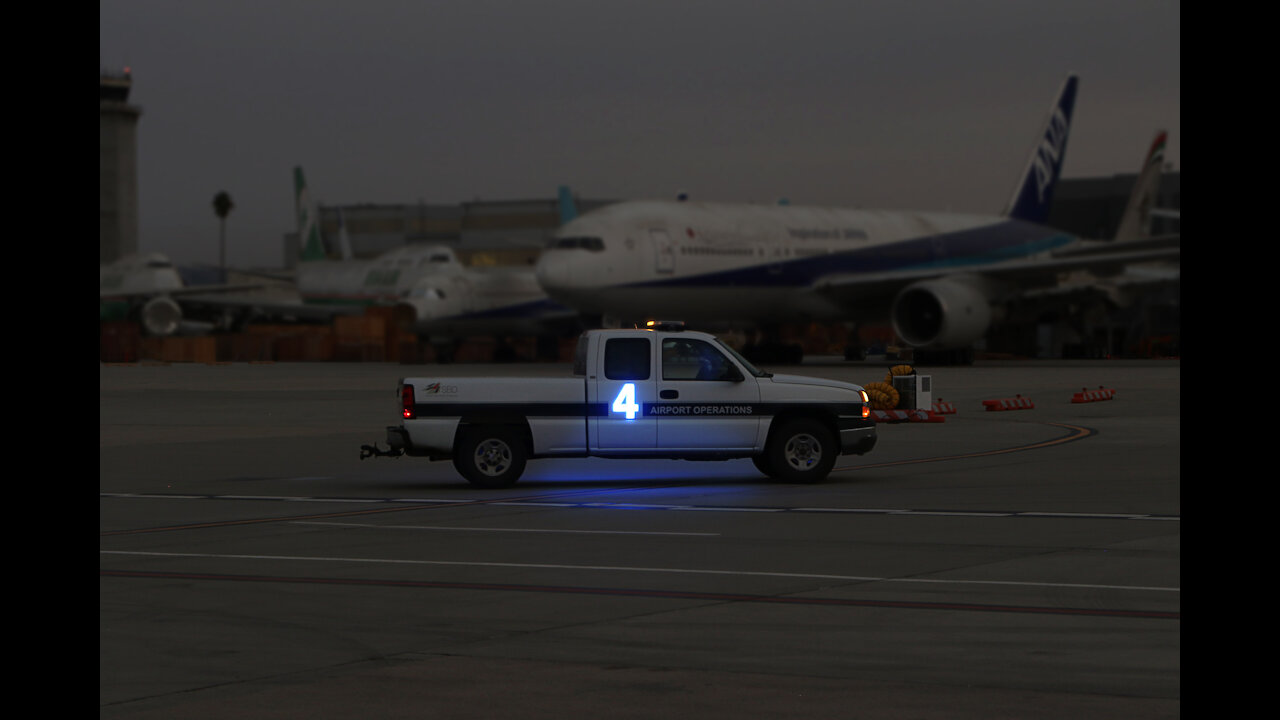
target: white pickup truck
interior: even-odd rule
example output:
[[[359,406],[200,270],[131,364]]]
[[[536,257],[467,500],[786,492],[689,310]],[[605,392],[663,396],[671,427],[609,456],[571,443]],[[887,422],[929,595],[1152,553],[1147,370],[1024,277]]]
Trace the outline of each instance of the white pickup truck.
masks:
[[[762,474],[788,482],[816,482],[826,478],[839,454],[864,454],[873,448],[878,438],[865,391],[859,385],[818,378],[772,374],[759,370],[712,334],[683,330],[679,323],[651,323],[648,329],[588,330],[579,337],[571,378],[478,377],[403,377],[398,386],[402,424],[386,428],[389,451],[365,445],[360,456],[403,455],[452,460],[458,472],[476,487],[506,487],[517,481],[530,458],[559,457],[659,458],[714,460],[750,457]]]

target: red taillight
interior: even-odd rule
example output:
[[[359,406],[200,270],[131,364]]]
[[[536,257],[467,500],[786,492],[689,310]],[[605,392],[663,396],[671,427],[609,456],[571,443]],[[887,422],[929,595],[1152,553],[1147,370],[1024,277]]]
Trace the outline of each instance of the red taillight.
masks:
[[[404,419],[412,419],[416,418],[415,407],[414,391],[412,384],[404,384],[401,390],[402,408],[402,412]]]

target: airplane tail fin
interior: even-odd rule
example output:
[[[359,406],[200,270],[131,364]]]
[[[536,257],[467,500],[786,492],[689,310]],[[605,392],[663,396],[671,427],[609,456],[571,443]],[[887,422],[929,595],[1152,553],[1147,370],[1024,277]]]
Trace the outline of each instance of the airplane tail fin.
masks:
[[[300,259],[304,261],[325,259],[327,255],[320,234],[318,212],[306,188],[302,168],[299,166],[294,168],[295,202],[298,235],[301,246],[300,251]]]
[[[577,209],[568,187],[563,185],[558,187],[558,199],[559,221],[561,226],[577,217]]]
[[[354,259],[349,236],[345,222],[345,216],[341,207],[338,208],[339,217],[339,243],[342,260],[350,260]]]
[[[1136,240],[1149,235],[1149,225],[1159,189],[1164,158],[1164,151],[1167,138],[1167,132],[1162,130],[1157,133],[1149,149],[1114,238],[1117,242]]]
[[[1054,189],[1059,178],[1065,153],[1078,84],[1078,77],[1070,74],[1063,84],[1017,188],[1005,212],[1008,217],[1043,224],[1047,221]]]

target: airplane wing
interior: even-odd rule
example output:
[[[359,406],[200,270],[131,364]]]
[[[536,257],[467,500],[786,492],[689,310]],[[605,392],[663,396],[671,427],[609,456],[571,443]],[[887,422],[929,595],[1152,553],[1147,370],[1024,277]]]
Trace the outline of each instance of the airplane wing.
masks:
[[[200,285],[177,287],[160,287],[143,290],[128,290],[124,291],[100,287],[100,300],[114,299],[119,300],[138,300],[162,295],[171,296],[183,296],[195,294],[208,295],[214,295],[223,293],[246,292],[260,290],[266,287],[261,283],[238,283],[236,284]]]
[[[119,312],[136,317],[148,334],[156,336],[174,335],[185,322],[193,321],[208,329],[238,327],[252,321],[301,322],[329,322],[337,315],[359,314],[363,309],[355,306],[330,306],[306,304],[299,298],[259,292],[263,286],[258,284],[239,284],[235,285],[197,286],[127,292],[100,291],[104,308],[109,304],[123,305],[134,309]]]
[[[355,306],[333,306],[308,304],[297,298],[245,295],[204,294],[192,292],[178,296],[177,301],[185,310],[199,311],[203,314],[236,311],[249,314],[254,320],[271,319],[282,321],[324,322],[340,315],[354,315],[363,313],[363,308]]]
[[[1061,274],[1078,270],[1088,270],[1100,274],[1115,274],[1130,265],[1151,262],[1178,260],[1180,256],[1180,235],[1169,235],[1125,242],[1096,241],[1082,241],[1037,257],[1010,260],[1005,262],[975,266],[974,275],[1000,280],[1023,289],[1054,285]],[[889,272],[832,274],[817,279],[811,288],[815,291],[844,300],[862,296],[889,295],[914,282],[963,272],[963,267],[950,266],[924,266]]]

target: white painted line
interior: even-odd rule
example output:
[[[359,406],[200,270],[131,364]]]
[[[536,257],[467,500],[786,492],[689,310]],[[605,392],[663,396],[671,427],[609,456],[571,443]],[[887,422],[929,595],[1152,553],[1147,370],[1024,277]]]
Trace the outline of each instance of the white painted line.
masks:
[[[905,511],[895,509],[855,508],[833,508],[811,507],[801,507],[792,509],[796,512],[839,513],[887,514],[897,514]]]
[[[1035,517],[1089,518],[1116,519],[1123,519],[1144,518],[1148,516],[1127,513],[1118,514],[1108,513],[1089,513],[1067,512],[1019,512],[1018,516]]]
[[[484,527],[409,525],[385,525],[366,523],[348,523],[309,521],[294,521],[289,524],[302,525],[314,525],[357,528],[456,531],[534,533],[565,534],[635,535],[656,536],[677,536],[718,537],[721,533],[679,532],[638,531],[552,529]]]
[[[878,508],[819,507],[794,507],[704,506],[640,503],[521,501],[490,501],[479,498],[440,499],[424,498],[349,498],[286,496],[218,495],[173,495],[154,493],[100,493],[100,497],[160,499],[229,500],[262,500],[304,502],[368,504],[372,503],[507,506],[557,508],[698,511],[706,512],[811,513],[875,514],[903,516],[919,515],[935,516],[1009,518],[1031,517],[1039,518],[1151,520],[1180,522],[1180,516],[1154,516],[1145,514],[1026,511],[938,511]]]
[[[491,567],[529,569],[604,571],[757,577],[793,578],[861,582],[885,582],[987,585],[1170,592],[1180,592],[1180,588],[1069,583],[904,578],[824,574],[644,567],[462,561],[412,560],[368,558],[323,557],[268,555],[222,554],[99,550],[100,554],[153,557],[321,562],[473,567]]]
[[[124,498],[161,499],[206,499],[211,496],[203,495],[162,495],[146,493],[100,493],[100,497]]]
[[[316,502],[339,503],[354,503],[359,504],[382,503],[386,503],[386,500],[378,498],[363,499],[359,498],[322,498],[313,497],[309,498],[297,498],[301,501]],[[229,498],[234,496],[221,496],[219,497]]]
[[[665,509],[674,510],[701,511],[714,512],[752,512],[769,513],[786,512],[786,508],[765,508],[743,507],[711,506],[661,506]]]
[[[217,496],[211,496],[219,499],[250,500],[256,501],[260,500],[269,501],[304,501],[310,498],[294,496],[259,496],[237,495],[219,495]]]
[[[935,516],[983,517],[1011,517],[1013,513],[995,512],[961,511],[914,511],[900,511],[894,514],[905,514]]]

